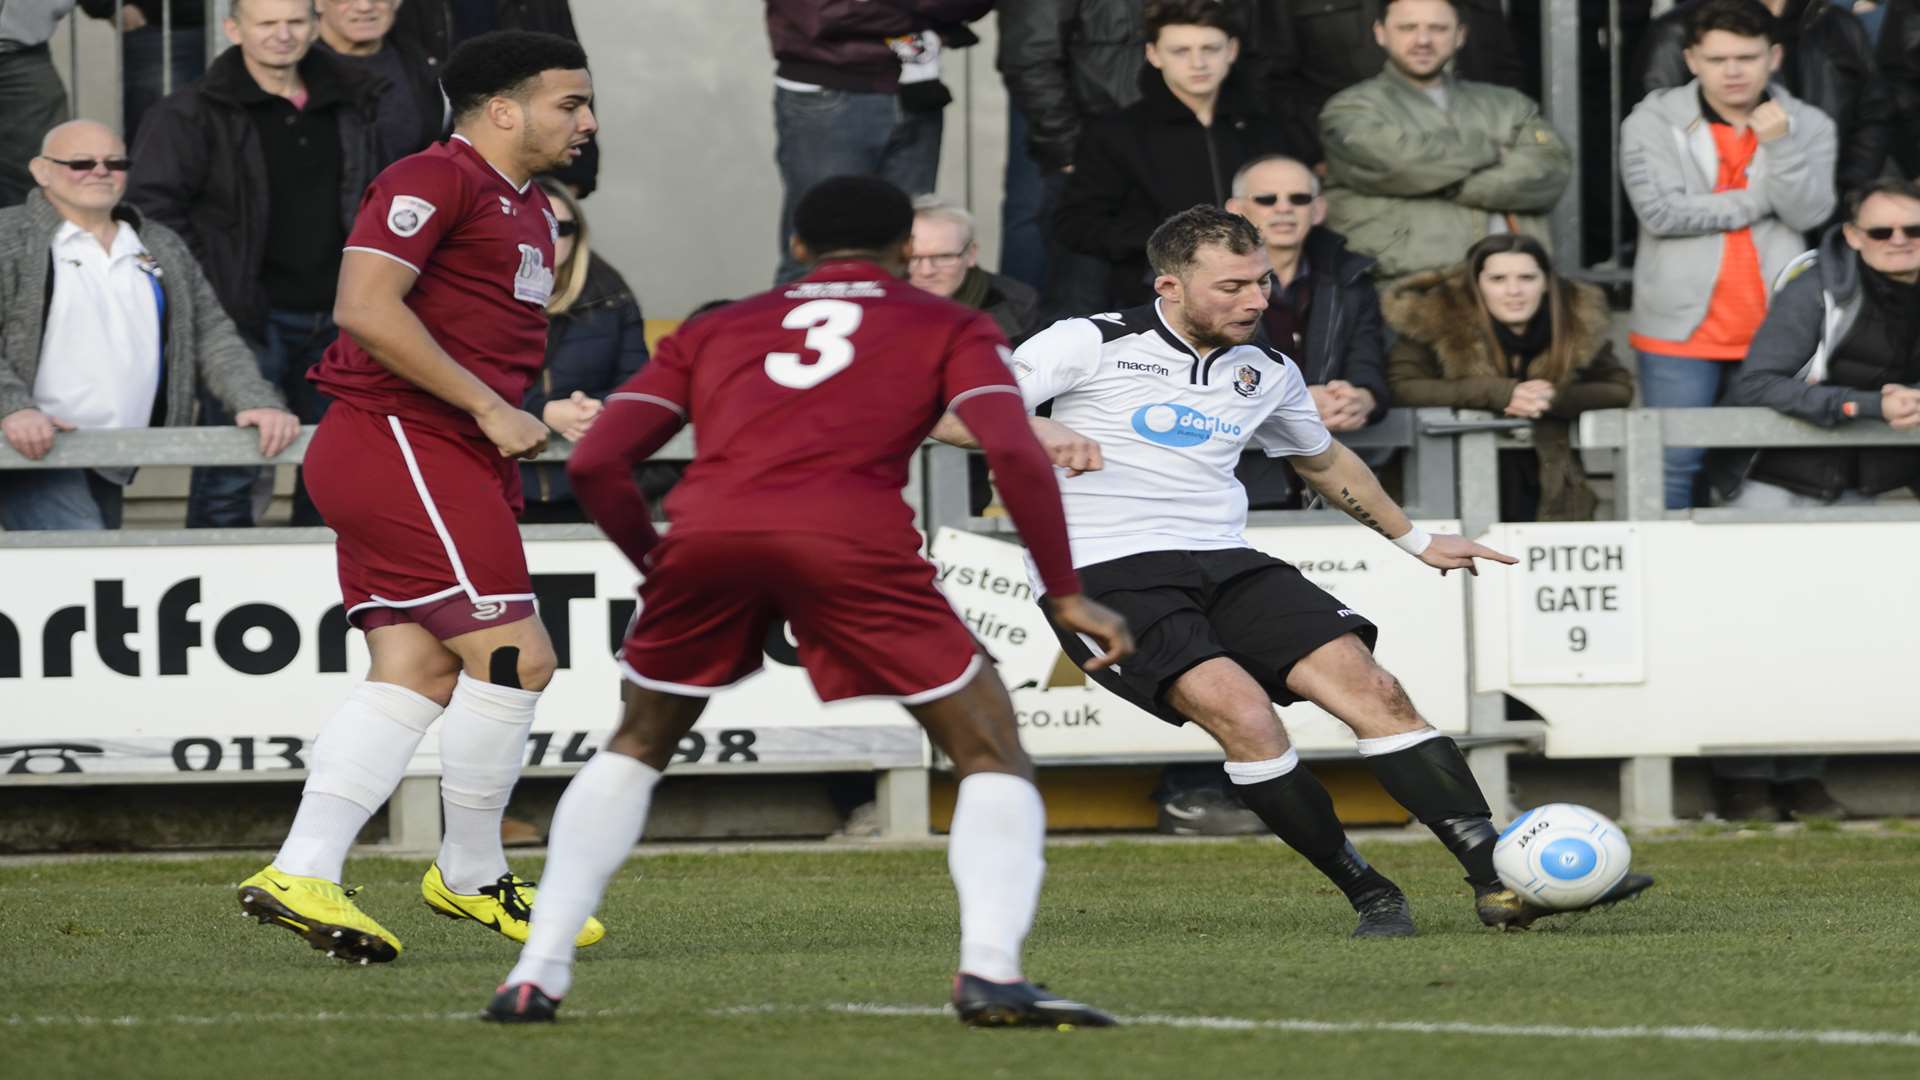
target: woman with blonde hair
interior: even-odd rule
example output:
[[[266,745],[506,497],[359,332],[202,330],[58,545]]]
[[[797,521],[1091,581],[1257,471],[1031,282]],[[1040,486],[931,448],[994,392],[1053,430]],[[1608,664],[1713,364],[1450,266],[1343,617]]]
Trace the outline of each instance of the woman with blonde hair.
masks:
[[[566,439],[577,441],[599,414],[603,398],[639,370],[649,359],[640,305],[619,273],[591,249],[588,225],[577,200],[563,184],[545,176],[538,181],[550,200],[557,223],[555,285],[547,306],[550,322],[544,368],[522,405]],[[561,463],[522,464],[525,509],[521,520],[531,523],[584,521]]]
[[[1634,394],[1633,375],[1616,361],[1609,334],[1610,312],[1605,294],[1597,287],[1560,278],[1541,242],[1522,234],[1493,234],[1474,244],[1461,266],[1409,276],[1390,289],[1381,302],[1387,323],[1399,336],[1388,357],[1388,380],[1395,406],[1479,409],[1533,421],[1534,450],[1500,454],[1502,520],[1590,520],[1597,502],[1570,441],[1570,423],[1583,411],[1629,406]]]

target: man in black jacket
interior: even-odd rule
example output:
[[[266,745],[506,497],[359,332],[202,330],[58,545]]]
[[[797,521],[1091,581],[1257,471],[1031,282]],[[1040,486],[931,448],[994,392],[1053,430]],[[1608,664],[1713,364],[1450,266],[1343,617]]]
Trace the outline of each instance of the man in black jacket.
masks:
[[[240,0],[224,25],[235,46],[216,59],[202,79],[174,92],[147,113],[134,154],[127,201],[186,240],[231,318],[255,348],[263,376],[283,389],[294,412],[307,424],[318,420],[326,404],[303,376],[336,336],[331,314],[342,249],[363,191],[382,165],[376,122],[380,84],[329,55],[309,50],[314,29],[308,0]],[[255,524],[254,489],[261,470],[247,468],[196,468],[188,508],[188,527],[243,527]],[[200,423],[225,426],[232,422],[218,401],[204,398]],[[321,523],[302,492],[296,492],[295,522]]]
[[[1744,362],[1732,378],[1721,404],[1765,407],[1826,427],[1879,419],[1897,431],[1920,428],[1920,185],[1885,179],[1853,193],[1846,200],[1845,223],[1829,230],[1817,251],[1801,257],[1788,272],[1795,275],[1779,290]],[[1871,503],[1878,495],[1903,488],[1920,495],[1920,449],[1889,447],[1773,449],[1716,453],[1709,463],[1717,487],[1732,494],[1730,506],[1763,510]],[[1713,762],[1720,814],[1730,820],[1848,816],[1824,785],[1825,757],[1727,757]]]
[[[1777,39],[1785,48],[1785,62],[1777,77],[1792,94],[1823,111],[1838,127],[1839,149],[1835,180],[1838,192],[1850,192],[1878,179],[1884,169],[1892,136],[1893,104],[1866,31],[1855,15],[1824,0],[1762,0],[1777,18]],[[1657,89],[1683,86],[1693,79],[1684,57],[1689,19],[1701,0],[1689,0],[1652,22],[1635,62],[1636,76],[1629,84],[1639,97]]]
[[[1878,45],[1878,60],[1893,99],[1895,120],[1892,153],[1902,176],[1920,179],[1920,0],[1886,0]]]
[[[377,127],[381,137],[383,166],[422,149],[439,139],[446,128],[445,102],[437,82],[434,68],[414,43],[396,39],[392,34],[397,0],[314,0],[319,22],[316,47],[387,83],[379,98]]]
[[[1236,173],[1226,209],[1246,217],[1259,230],[1275,275],[1262,325],[1268,340],[1298,364],[1324,424],[1335,434],[1359,430],[1385,417],[1390,401],[1385,368],[1385,323],[1371,273],[1375,260],[1349,250],[1342,235],[1322,226],[1327,210],[1319,179],[1302,161],[1272,154],[1247,163]],[[1238,473],[1254,509],[1287,507],[1298,488],[1282,461],[1257,453],[1244,456]]]
[[[1150,0],[1145,15],[1147,68],[1140,75],[1141,100],[1115,114],[1088,122],[1055,221],[1058,238],[1069,248],[1107,260],[1106,308],[1117,309],[1149,302],[1153,297],[1146,257],[1146,240],[1168,216],[1199,203],[1221,207],[1230,195],[1234,171],[1253,157],[1292,150],[1286,135],[1257,104],[1227,80],[1239,52],[1238,29],[1229,7],[1211,0]]]

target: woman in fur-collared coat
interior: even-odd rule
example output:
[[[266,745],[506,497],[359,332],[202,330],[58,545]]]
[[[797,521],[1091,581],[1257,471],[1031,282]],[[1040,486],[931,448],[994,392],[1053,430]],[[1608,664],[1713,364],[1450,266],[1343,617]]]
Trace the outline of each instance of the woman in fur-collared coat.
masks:
[[[1388,359],[1388,380],[1396,407],[1441,406],[1483,410],[1534,421],[1534,450],[1501,453],[1502,519],[1510,521],[1591,520],[1596,502],[1570,438],[1570,421],[1586,410],[1629,406],[1634,394],[1633,376],[1616,361],[1609,336],[1610,313],[1605,295],[1598,288],[1557,277],[1543,245],[1529,236],[1499,233],[1474,244],[1462,266],[1410,276],[1394,286],[1382,300],[1386,321],[1399,336]]]

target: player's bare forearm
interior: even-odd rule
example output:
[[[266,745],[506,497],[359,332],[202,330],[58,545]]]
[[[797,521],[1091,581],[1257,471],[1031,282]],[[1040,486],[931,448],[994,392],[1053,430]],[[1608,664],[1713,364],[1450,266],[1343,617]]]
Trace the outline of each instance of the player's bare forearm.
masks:
[[[1347,447],[1336,441],[1318,455],[1294,457],[1289,459],[1297,473],[1332,505],[1386,538],[1400,538],[1411,530],[1412,523],[1400,506],[1386,494],[1369,467]]]
[[[443,350],[413,311],[403,302],[417,275],[410,268],[383,257],[350,250],[344,255],[334,311],[336,325],[355,339],[384,368],[474,417],[509,404]]]
[[[944,414],[929,433],[929,437],[937,441],[950,445],[967,449],[977,449],[980,444],[962,421],[952,413],[948,412]]]

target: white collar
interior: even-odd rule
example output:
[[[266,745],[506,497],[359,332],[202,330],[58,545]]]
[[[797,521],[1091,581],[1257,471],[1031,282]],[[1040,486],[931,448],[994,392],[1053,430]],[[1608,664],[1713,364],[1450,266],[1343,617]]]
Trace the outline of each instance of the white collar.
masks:
[[[462,135],[455,133],[451,138],[467,145],[478,156],[505,182],[519,194],[525,194],[532,182],[531,178],[527,181],[515,186],[510,179],[482,155],[478,151],[471,141]]]
[[[144,253],[146,250],[131,223],[115,220],[116,230],[112,244],[106,253],[110,261]],[[98,247],[98,242],[91,233],[71,220],[65,220],[52,238],[52,246],[56,248],[73,243],[78,239]]]

